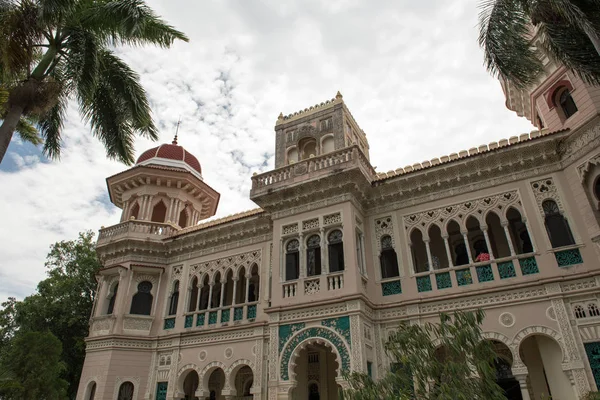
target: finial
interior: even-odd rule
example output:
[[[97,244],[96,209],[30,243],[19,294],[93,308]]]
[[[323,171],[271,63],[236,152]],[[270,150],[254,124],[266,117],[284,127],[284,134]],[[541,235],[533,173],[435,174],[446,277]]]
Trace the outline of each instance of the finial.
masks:
[[[177,145],[178,144],[177,139],[178,141],[178,132],[181,122],[181,117],[179,117],[179,119],[177,123],[176,132],[174,138],[172,142],[173,145]]]
[[[337,91],[337,93],[335,97],[337,99],[342,99],[343,97],[341,93],[339,92],[341,91]]]
[[[281,111],[278,117],[278,120],[282,120],[284,117],[283,113]]]

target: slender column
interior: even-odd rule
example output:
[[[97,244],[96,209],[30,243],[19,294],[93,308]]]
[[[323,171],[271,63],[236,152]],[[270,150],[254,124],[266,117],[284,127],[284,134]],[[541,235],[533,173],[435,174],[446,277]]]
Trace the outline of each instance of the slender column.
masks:
[[[447,236],[443,236],[446,252],[448,260],[448,263],[449,267],[454,267],[453,261],[448,239],[450,238],[446,235]]]
[[[127,215],[129,215],[129,209],[130,201],[128,200],[129,201],[125,201],[123,205],[123,210],[121,220],[121,222],[123,222],[127,220]]]
[[[527,380],[527,375],[519,375],[514,377],[518,380],[521,391],[522,399],[525,400],[531,400],[529,394],[529,392],[527,387],[527,383],[526,378]]]
[[[482,226],[481,228],[484,235],[485,240],[488,251],[488,253],[490,256],[490,260],[494,260],[495,258],[492,250],[491,243],[489,238],[487,226]]]
[[[223,307],[224,299],[224,295],[225,291],[226,281],[222,281],[221,283],[221,287],[220,300],[219,307]]]
[[[175,200],[176,199],[172,198],[170,200],[169,210],[168,208],[168,214],[166,219],[167,221],[165,222],[174,222],[174,204]]]
[[[470,244],[468,238],[468,231],[462,231],[463,238],[467,253],[469,261],[469,265],[473,263],[473,260],[470,248]]]
[[[426,251],[428,260],[428,269],[429,271],[433,271],[434,268],[433,267],[432,257],[429,242],[430,244],[430,240],[428,239],[424,241],[426,247]]]
[[[303,240],[303,235],[301,232],[299,235],[299,278],[305,278],[306,276],[305,259],[306,258],[304,252],[305,252],[305,248]]]
[[[211,282],[209,284],[209,291],[208,302],[207,309],[211,309],[212,307],[212,296],[214,284],[215,283]]]
[[[248,303],[249,299],[249,291],[250,277],[252,276],[247,274],[246,277],[246,284],[245,299],[245,303]]]
[[[510,251],[511,256],[517,255],[516,254],[514,247],[509,230],[508,225],[508,221],[503,221],[501,224],[504,230],[506,236]]]
[[[235,305],[236,303],[237,289],[237,284],[239,279],[236,277],[234,277],[233,280],[233,290],[232,305],[236,306]]]
[[[321,274],[327,274],[329,271],[329,265],[328,260],[324,257],[326,257],[326,243],[324,235],[324,231],[325,231],[323,227],[321,227],[319,233],[320,231],[320,242],[321,264]]]
[[[523,222],[527,230],[532,247],[532,252],[535,252],[536,250],[532,235],[531,234],[532,230],[527,219],[523,218],[522,217],[522,222]],[[511,243],[509,239],[509,243]]]

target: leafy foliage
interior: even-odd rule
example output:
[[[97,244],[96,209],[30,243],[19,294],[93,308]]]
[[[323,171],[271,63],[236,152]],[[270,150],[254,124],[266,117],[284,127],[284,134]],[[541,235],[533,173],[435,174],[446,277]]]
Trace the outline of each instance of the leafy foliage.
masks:
[[[542,57],[545,55],[557,62],[566,66],[589,83],[596,84],[600,83],[600,2],[576,0],[481,0],[479,45],[483,48],[485,65],[491,73],[509,81],[519,87],[524,87],[534,82],[543,70]]]
[[[415,325],[403,322],[391,336],[385,346],[386,352],[393,361],[393,370],[375,382],[367,375],[355,372],[347,377],[351,388],[343,392],[343,400],[369,400],[426,399],[447,400],[468,399],[505,400],[503,390],[495,383],[496,375],[494,361],[497,356],[491,343],[483,338],[480,326],[484,318],[482,309],[476,312],[455,312],[452,316],[440,313],[440,322]]]
[[[61,132],[68,100],[76,97],[83,119],[91,124],[92,132],[105,145],[108,156],[129,164],[133,163],[133,138],[138,134],[157,140],[157,135],[146,94],[139,82],[139,76],[114,54],[112,48],[121,45],[156,45],[167,49],[177,40],[188,41],[184,34],[162,20],[141,0],[0,0],[0,119],[5,120],[0,127],[0,144],[7,144],[15,129],[23,139],[35,144],[44,143],[44,152],[48,157],[59,158],[61,148]],[[0,162],[7,149],[0,146]],[[8,118],[10,114],[20,116],[20,120]],[[33,133],[34,124],[42,135]],[[7,125],[12,119],[17,123]]]
[[[61,342],[51,333],[47,332],[19,332],[13,340],[4,363],[4,368],[0,370],[10,371],[10,375],[6,375],[6,379],[0,379],[0,394],[3,399],[34,400],[40,399],[57,400],[66,398],[67,382],[59,377],[65,369],[65,365],[60,359],[62,348]]]
[[[12,347],[19,336],[29,332],[37,333],[48,332],[61,340],[60,362],[64,365],[60,369],[60,376],[68,382],[68,393],[71,398],[75,397],[85,354],[85,338],[88,332],[88,323],[96,293],[96,285],[95,275],[101,266],[96,257],[93,233],[89,231],[80,234],[77,240],[59,242],[52,245],[46,261],[48,278],[39,283],[36,293],[19,302],[14,299],[2,304],[3,308],[0,312],[0,345]],[[12,356],[8,353],[4,354],[0,353],[0,364],[5,366]],[[13,369],[9,362],[8,369]]]

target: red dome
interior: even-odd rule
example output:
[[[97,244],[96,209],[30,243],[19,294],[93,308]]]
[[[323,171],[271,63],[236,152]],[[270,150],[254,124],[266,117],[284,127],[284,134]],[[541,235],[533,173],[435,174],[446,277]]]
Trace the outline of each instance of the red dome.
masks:
[[[201,167],[199,162],[195,156],[188,152],[182,147],[176,144],[163,144],[159,146],[148,150],[141,154],[136,163],[138,164],[154,158],[157,164],[161,164],[159,159],[181,161],[185,163],[194,170],[201,174]]]

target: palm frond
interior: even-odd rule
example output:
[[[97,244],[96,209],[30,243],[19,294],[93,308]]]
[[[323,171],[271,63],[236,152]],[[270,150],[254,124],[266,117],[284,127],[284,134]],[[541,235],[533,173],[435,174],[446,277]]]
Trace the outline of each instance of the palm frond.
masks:
[[[135,45],[153,44],[163,47],[170,47],[175,40],[189,41],[187,36],[162,20],[141,0],[105,0],[89,3],[89,7],[83,10],[80,17],[80,25],[91,30],[99,37],[103,38],[114,45],[126,44]]]
[[[480,3],[481,11],[479,16],[480,24],[479,44],[484,51],[484,64],[489,72],[494,75],[510,81],[519,87],[523,87],[534,81],[543,70],[543,65],[537,56],[530,40],[529,19],[518,0],[486,0]]]
[[[541,42],[548,56],[557,62],[564,65],[587,82],[593,84],[600,84],[600,55],[596,52],[594,47],[585,32],[575,26],[568,24],[545,24],[541,23],[538,26]]]
[[[98,75],[94,93],[90,96],[84,97],[79,93],[80,112],[85,120],[91,124],[93,134],[99,138],[105,147],[109,158],[113,158],[127,164],[132,164],[134,160],[134,139],[136,134],[144,135],[153,139],[157,139],[157,133],[151,117],[149,104],[145,92],[139,83],[139,76],[122,61],[108,50],[101,50],[99,54]]]
[[[96,83],[98,72],[98,54],[100,47],[95,36],[92,32],[76,28],[69,30],[69,34],[64,46],[65,52],[68,59],[64,69],[68,76],[69,80],[78,91],[81,97],[88,97],[93,93]]]
[[[66,19],[77,7],[77,0],[36,0],[40,6],[40,18],[46,25],[52,27],[56,26]]]
[[[38,127],[44,140],[43,154],[49,158],[56,159],[60,159],[61,143],[61,133],[63,126],[70,93],[72,90],[68,83],[68,77],[64,71],[65,67],[65,63],[61,63],[52,73],[52,77],[60,86],[61,90],[58,92],[56,102],[52,107],[43,114],[38,117]]]
[[[20,121],[17,123],[16,130],[20,137],[23,141],[28,142],[36,146],[42,144],[44,141],[40,136],[32,121],[22,117]]]

